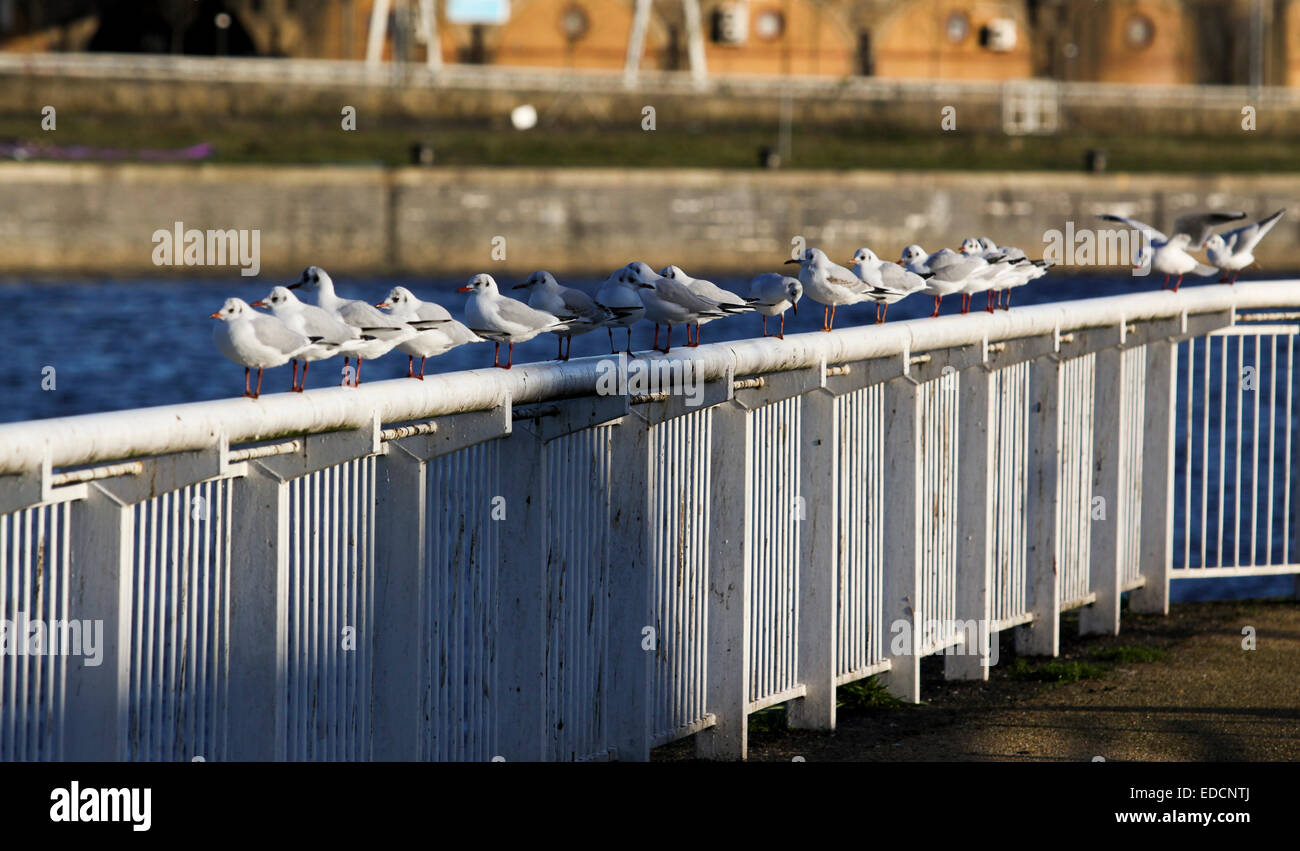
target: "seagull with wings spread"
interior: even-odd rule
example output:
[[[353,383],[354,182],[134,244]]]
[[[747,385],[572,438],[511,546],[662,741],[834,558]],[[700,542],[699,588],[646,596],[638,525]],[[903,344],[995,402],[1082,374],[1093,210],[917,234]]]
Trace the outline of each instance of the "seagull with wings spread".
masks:
[[[1215,227],[1230,222],[1245,218],[1245,212],[1230,212],[1212,211],[1185,214],[1174,221],[1172,235],[1167,235],[1140,221],[1113,214],[1100,214],[1099,218],[1124,224],[1140,232],[1147,243],[1140,256],[1140,264],[1145,265],[1148,261],[1151,268],[1165,275],[1161,290],[1167,287],[1171,276],[1178,276],[1172,291],[1177,292],[1184,275],[1191,273],[1201,276],[1214,274],[1214,268],[1201,263],[1188,252],[1192,250],[1200,250]]]

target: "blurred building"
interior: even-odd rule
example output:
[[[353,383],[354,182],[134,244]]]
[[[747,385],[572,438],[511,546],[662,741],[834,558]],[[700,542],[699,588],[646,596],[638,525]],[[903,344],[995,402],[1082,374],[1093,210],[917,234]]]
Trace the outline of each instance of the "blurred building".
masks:
[[[699,0],[704,58],[709,72],[997,80],[1041,77],[1079,81],[1169,83],[1300,84],[1300,0]],[[423,10],[435,9],[438,50],[444,62],[617,70],[625,65],[636,0],[291,0],[0,0],[0,50],[98,50],[363,59],[374,20],[382,21],[384,37],[376,44],[385,60],[422,62],[428,51]],[[688,66],[688,20],[681,0],[653,1],[639,67],[650,69],[682,69]],[[374,17],[376,1],[388,14]]]

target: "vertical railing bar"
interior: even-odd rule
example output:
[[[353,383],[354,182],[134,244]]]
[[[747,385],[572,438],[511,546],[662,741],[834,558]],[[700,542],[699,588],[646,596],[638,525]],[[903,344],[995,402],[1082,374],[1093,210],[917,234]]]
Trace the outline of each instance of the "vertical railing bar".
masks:
[[[1218,464],[1219,470],[1218,519],[1218,539],[1215,566],[1224,566],[1223,543],[1225,516],[1226,494],[1226,441],[1228,429],[1226,416],[1227,412],[1227,378],[1228,342],[1225,337],[1220,343],[1219,349],[1221,370],[1218,392],[1220,397],[1220,417],[1219,428],[1220,440]],[[1206,405],[1210,404],[1207,398]]]
[[[1256,379],[1254,393],[1254,413],[1252,425],[1252,465],[1250,481],[1251,489],[1251,546],[1249,556],[1249,563],[1254,566],[1257,561],[1256,550],[1257,546],[1259,475],[1259,422],[1261,406],[1261,343],[1259,334],[1254,334],[1254,363]]]
[[[1208,527],[1209,441],[1210,377],[1212,338],[1206,336],[1203,375],[1203,390],[1202,407],[1203,411],[1202,436],[1202,457],[1200,473],[1202,487],[1201,500],[1201,525],[1200,529],[1201,553],[1200,563],[1202,567],[1207,566],[1207,538],[1206,531]]]
[[[1265,545],[1265,564],[1270,566],[1274,563],[1273,556],[1274,516],[1274,480],[1276,471],[1275,458],[1275,444],[1277,413],[1277,335],[1270,336],[1270,359],[1269,430],[1269,447],[1267,457],[1268,468],[1266,509],[1268,513],[1266,521],[1267,539]],[[1286,415],[1291,416],[1289,410]]]
[[[1235,492],[1235,505],[1233,535],[1234,553],[1234,566],[1240,566],[1241,512],[1241,467],[1243,420],[1243,388],[1241,379],[1244,365],[1244,341],[1239,337],[1236,342],[1238,358],[1237,384],[1237,416],[1235,425],[1236,437]]]
[[[1192,447],[1194,442],[1193,421],[1195,386],[1194,377],[1195,339],[1189,339],[1180,348],[1186,348],[1188,358],[1186,401],[1186,437],[1184,481],[1184,509],[1183,513],[1184,529],[1184,568],[1191,567],[1191,556],[1190,533],[1191,529]]]
[[[1289,533],[1291,524],[1290,503],[1291,494],[1292,434],[1292,389],[1294,384],[1293,357],[1294,335],[1288,335],[1287,340],[1286,422],[1285,471],[1286,476],[1283,491],[1283,540],[1281,554],[1284,563],[1290,563]]]

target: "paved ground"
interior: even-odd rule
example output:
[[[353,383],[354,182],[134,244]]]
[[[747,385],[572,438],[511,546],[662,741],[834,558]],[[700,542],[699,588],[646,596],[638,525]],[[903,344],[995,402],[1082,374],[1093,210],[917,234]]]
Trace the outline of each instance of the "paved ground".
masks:
[[[1074,617],[1062,625],[1062,659],[1093,665],[1095,677],[1060,683],[1035,681],[1014,674],[1015,658],[1009,639],[1002,644],[1000,662],[986,683],[945,683],[940,659],[925,660],[921,706],[841,709],[836,733],[786,731],[779,717],[761,717],[751,724],[750,760],[869,761],[1090,760],[1097,755],[1109,760],[1253,761],[1300,760],[1300,602],[1177,603],[1168,618],[1125,613],[1120,637],[1079,639]],[[1161,660],[1142,662],[1103,661],[1106,649],[1149,648],[1164,652]],[[655,759],[690,759],[694,742],[687,740],[655,751]],[[1256,650],[1243,650],[1243,627],[1255,628]],[[1040,660],[1026,660],[1033,670]]]

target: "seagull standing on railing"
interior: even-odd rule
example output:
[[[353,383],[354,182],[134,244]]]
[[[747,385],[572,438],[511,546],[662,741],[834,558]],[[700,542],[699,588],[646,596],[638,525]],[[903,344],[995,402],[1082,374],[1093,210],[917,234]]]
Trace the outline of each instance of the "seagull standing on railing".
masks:
[[[931,317],[938,317],[942,298],[946,295],[962,292],[971,281],[971,277],[987,268],[988,262],[981,257],[970,257],[946,248],[932,254],[927,253],[920,245],[914,244],[904,249],[900,262],[907,270],[917,274],[929,273],[933,276],[927,280],[927,290],[934,297],[935,307]]]
[[[884,323],[888,306],[915,292],[926,289],[926,280],[932,273],[916,274],[896,264],[881,260],[870,248],[864,247],[857,250],[852,259],[852,270],[856,276],[865,282],[885,291],[877,299],[877,324]]]
[[[608,311],[612,317],[603,323],[608,330],[612,355],[615,351],[613,327],[624,327],[627,331],[627,354],[631,355],[631,326],[645,317],[646,310],[639,293],[639,286],[628,269],[624,267],[610,275],[599,288],[594,299],[598,306]]]
[[[986,257],[992,255],[1005,255],[1008,270],[1003,272],[996,281],[994,288],[990,290],[991,298],[986,310],[991,313],[997,308],[1009,310],[1011,291],[1045,275],[1048,268],[1053,264],[1046,259],[1030,260],[1024,251],[1014,246],[998,246],[991,238],[983,237],[978,240],[984,251]],[[1001,293],[1006,292],[1006,304],[1002,304]]]
[[[557,360],[567,361],[571,354],[572,337],[589,332],[604,325],[615,317],[610,310],[601,306],[586,293],[575,288],[560,285],[552,274],[546,271],[537,271],[521,284],[516,285],[512,288],[529,290],[528,306],[556,315],[570,315],[575,318],[561,330],[551,331],[556,335],[558,343]]]
[[[660,275],[687,285],[695,293],[717,303],[720,310],[726,315],[734,315],[751,311],[753,307],[742,297],[735,293],[724,289],[710,281],[689,276],[679,266],[669,265],[660,270]],[[695,347],[699,345],[700,327],[718,317],[705,317],[695,324],[695,341],[691,343],[690,325],[687,329],[687,347]]]
[[[359,386],[362,359],[373,360],[385,354],[401,342],[410,338],[420,331],[441,324],[447,320],[420,320],[407,323],[386,315],[367,302],[340,298],[336,295],[331,277],[321,267],[311,266],[304,270],[298,281],[289,285],[289,289],[301,288],[314,294],[318,306],[373,339],[351,350],[357,361],[352,387]],[[348,359],[345,353],[345,372],[347,367]]]
[[[783,340],[784,316],[786,309],[792,309],[797,316],[797,303],[803,297],[803,287],[798,279],[776,273],[762,273],[753,278],[750,285],[750,296],[747,300],[762,316],[763,337],[768,337],[766,325],[768,317],[780,316],[780,328],[776,336]]]
[[[512,367],[514,345],[530,340],[543,332],[565,330],[566,323],[574,319],[570,316],[558,317],[548,312],[537,310],[522,302],[502,295],[493,277],[483,272],[472,277],[467,284],[456,291],[471,293],[466,304],[465,314],[468,326],[476,335],[495,342],[494,367],[508,369]],[[499,364],[499,345],[504,342],[508,344],[508,361],[506,365]]]
[[[800,264],[799,279],[808,297],[824,305],[823,333],[831,331],[833,326],[835,307],[859,303],[872,297],[871,291],[878,288],[862,280],[850,270],[831,261],[821,249],[809,248],[804,251],[800,258],[787,260],[786,264]]]
[[[398,286],[391,290],[384,301],[376,304],[376,308],[387,309],[390,316],[402,321],[441,320],[442,324],[421,332],[397,345],[397,350],[408,355],[408,377],[423,380],[427,357],[438,356],[460,345],[485,341],[463,324],[455,320],[445,308],[435,303],[420,300],[404,287]],[[421,357],[421,368],[417,376],[414,371],[413,362],[415,356]]]
[[[305,386],[305,379],[310,362],[327,359],[363,346],[372,338],[317,306],[303,303],[285,286],[275,286],[266,297],[252,303],[251,307],[266,307],[291,330],[306,337],[320,339],[322,342],[299,353],[292,359],[293,369],[291,392],[302,392]],[[299,379],[297,366],[299,361],[303,363],[301,379]]]
[[[284,364],[321,343],[321,338],[305,336],[292,330],[283,322],[274,316],[259,313],[241,299],[229,298],[211,318],[222,320],[214,329],[213,336],[215,344],[224,356],[245,368],[245,396],[255,399],[259,398],[263,370]],[[250,371],[254,367],[258,371],[256,391],[249,388]]]
[[[671,333],[673,325],[687,325],[698,322],[702,319],[717,318],[727,315],[716,301],[697,294],[684,283],[658,275],[647,263],[636,261],[626,267],[639,289],[640,296],[645,308],[645,317],[656,324],[654,348],[666,354],[671,349]],[[661,324],[667,326],[667,336],[664,348],[658,348],[659,328]]]
[[[968,314],[973,296],[983,293],[988,293],[987,301],[991,303],[994,290],[1008,280],[1010,271],[1005,254],[996,250],[989,252],[977,238],[966,238],[959,248],[959,253],[965,257],[969,257],[983,259],[988,265],[972,274],[962,292],[962,314]]]
[[[1227,232],[1211,236],[1206,243],[1206,255],[1211,263],[1223,272],[1219,282],[1235,284],[1239,272],[1255,262],[1253,249],[1272,228],[1287,210],[1281,209],[1261,221]]]
[[[1214,227],[1246,217],[1245,212],[1207,212],[1186,214],[1175,220],[1172,235],[1168,236],[1149,225],[1136,220],[1113,214],[1100,214],[1099,218],[1124,224],[1141,232],[1147,243],[1139,259],[1139,268],[1149,260],[1151,268],[1163,274],[1162,290],[1166,289],[1171,276],[1178,276],[1172,291],[1177,292],[1184,275],[1191,273],[1202,277],[1214,274],[1215,269],[1200,262],[1188,252],[1201,249]]]

